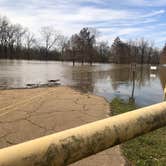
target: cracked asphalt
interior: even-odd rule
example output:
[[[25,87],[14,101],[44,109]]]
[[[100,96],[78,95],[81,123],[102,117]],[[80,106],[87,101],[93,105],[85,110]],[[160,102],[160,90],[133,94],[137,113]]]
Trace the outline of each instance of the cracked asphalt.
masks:
[[[27,141],[36,138],[61,131],[67,129],[71,128],[108,117],[110,110],[109,104],[104,98],[88,94],[85,94],[67,87],[56,87],[54,88],[48,88],[26,89],[4,90],[0,90],[0,148],[9,146]],[[121,153],[119,146],[117,146],[82,160],[71,165],[76,166],[120,166],[126,164],[124,159]]]

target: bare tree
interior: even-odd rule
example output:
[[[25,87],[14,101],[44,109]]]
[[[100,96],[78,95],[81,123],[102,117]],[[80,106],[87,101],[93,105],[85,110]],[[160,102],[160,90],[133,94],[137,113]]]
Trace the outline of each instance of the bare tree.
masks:
[[[158,48],[154,48],[151,56],[151,64],[157,64],[157,66],[160,62],[160,58],[161,52]]]
[[[53,48],[57,45],[60,38],[60,33],[56,30],[53,28],[49,26],[45,27],[42,27],[41,30],[41,36],[43,43],[42,43],[45,49],[45,59],[47,60],[48,58],[48,54],[49,50]]]
[[[150,64],[151,62],[152,55],[154,50],[154,42],[149,42],[149,47],[147,49],[147,63]]]
[[[3,51],[2,51],[6,58],[13,58],[13,52],[14,46],[16,49],[16,53],[18,49],[21,49],[22,43],[22,38],[25,33],[25,29],[20,25],[18,24],[14,25],[10,24],[9,20],[5,17],[2,17],[0,20],[0,44],[3,49]]]
[[[142,38],[139,43],[139,48],[141,55],[141,62],[139,63],[144,64],[144,59],[146,55],[146,50],[148,46],[148,41],[147,41],[143,38]]]
[[[16,47],[21,47],[22,46],[22,42],[23,36],[26,32],[26,29],[21,26],[20,24],[16,24],[15,26],[16,34],[15,32],[16,43]]]
[[[26,50],[30,50],[36,42],[36,40],[34,34],[28,31],[27,32],[25,35],[25,47],[28,49]]]
[[[32,59],[30,58],[31,54],[31,51],[30,51],[33,46],[35,46],[36,42],[36,40],[34,34],[29,31],[27,31],[24,38],[25,42],[25,47],[27,50],[28,60]]]
[[[108,62],[110,54],[110,48],[108,44],[108,42],[103,41],[98,43],[98,48],[97,46],[100,57],[101,61],[102,62]]]
[[[7,34],[9,23],[9,21],[7,17],[1,17],[0,20],[0,42],[2,54],[3,54],[6,59],[7,57],[6,58],[7,53]]]
[[[10,25],[8,26],[7,35],[7,43],[9,51],[9,58],[13,59],[11,58],[13,58],[14,50],[14,45],[16,41],[15,35],[17,31],[16,27],[14,25]]]
[[[71,36],[70,42],[70,46],[72,54],[73,67],[75,64],[76,59],[77,61],[77,55],[79,54],[77,54],[79,50],[78,44],[80,39],[80,37],[76,34],[75,34]]]
[[[67,45],[68,41],[67,37],[66,37],[62,35],[60,35],[59,38],[58,46],[61,56],[61,60],[64,61],[64,52]]]

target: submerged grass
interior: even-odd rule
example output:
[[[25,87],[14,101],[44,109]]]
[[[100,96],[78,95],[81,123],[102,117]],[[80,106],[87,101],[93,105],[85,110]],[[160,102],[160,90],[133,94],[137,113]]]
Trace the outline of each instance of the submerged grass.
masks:
[[[138,166],[166,166],[166,127],[159,129],[152,132],[136,138],[132,140],[125,142],[127,143],[122,144],[122,149],[123,153],[128,160],[130,161],[131,165]],[[134,103],[125,101],[117,98],[116,98],[112,100],[111,105],[111,109],[113,110],[113,114],[115,115],[130,111],[136,109],[137,107]]]

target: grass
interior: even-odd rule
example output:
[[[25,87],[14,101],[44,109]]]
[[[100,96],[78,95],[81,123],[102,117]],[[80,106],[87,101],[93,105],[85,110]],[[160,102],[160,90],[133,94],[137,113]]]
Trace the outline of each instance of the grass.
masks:
[[[125,157],[130,161],[131,165],[138,166],[166,166],[166,127],[159,129],[152,132],[136,138],[132,140],[125,142],[127,143],[122,144],[122,150]],[[111,109],[113,110],[113,114],[115,115],[130,111],[136,109],[137,107],[134,103],[125,101],[117,98],[116,98],[112,100],[111,105]]]

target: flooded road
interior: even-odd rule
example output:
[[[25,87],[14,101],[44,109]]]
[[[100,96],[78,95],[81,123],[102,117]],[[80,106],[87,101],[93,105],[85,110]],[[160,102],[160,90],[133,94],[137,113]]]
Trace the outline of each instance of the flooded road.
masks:
[[[154,104],[163,101],[164,95],[164,90],[166,83],[166,66],[159,66],[157,70],[154,71],[150,70],[150,66],[146,65],[142,66],[137,66],[136,70],[135,83],[135,87],[133,87],[133,76],[130,65],[103,64],[95,64],[92,66],[86,65],[82,66],[79,64],[77,64],[73,68],[72,63],[67,63],[46,61],[35,61],[13,60],[0,60],[0,88],[24,88],[28,84],[44,84],[48,82],[48,80],[54,80],[59,79],[62,86],[63,85],[72,86],[84,92],[89,92],[100,96],[104,96],[109,101],[116,97],[122,98],[126,100],[133,99],[138,106],[144,106]]]

